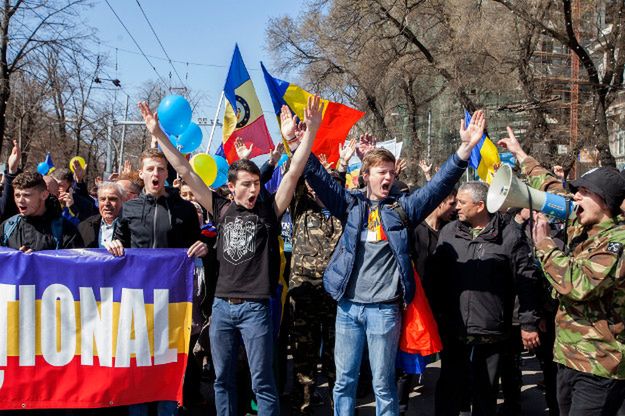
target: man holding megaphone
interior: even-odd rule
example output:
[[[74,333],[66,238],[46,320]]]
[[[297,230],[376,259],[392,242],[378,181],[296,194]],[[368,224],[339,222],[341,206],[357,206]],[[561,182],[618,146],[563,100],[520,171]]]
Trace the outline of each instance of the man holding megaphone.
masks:
[[[625,263],[623,259],[623,248],[625,244],[625,227],[616,220],[625,195],[625,181],[614,168],[601,167],[587,173],[568,185],[577,209],[567,229],[569,246],[561,251],[549,235],[549,226],[544,214],[537,214],[533,232],[538,259],[559,303],[556,319],[556,340],[554,348],[554,359],[558,364],[557,388],[559,408],[562,415],[616,415],[625,398]],[[498,144],[506,147],[518,160],[532,187],[548,192],[566,193],[561,181],[524,152],[509,126],[509,137],[500,140]]]

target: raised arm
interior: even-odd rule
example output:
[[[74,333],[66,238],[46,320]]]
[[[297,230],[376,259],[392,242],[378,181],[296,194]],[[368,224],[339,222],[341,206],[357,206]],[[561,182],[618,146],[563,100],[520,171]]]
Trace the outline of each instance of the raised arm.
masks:
[[[306,129],[301,142],[293,156],[290,167],[283,179],[276,193],[274,204],[274,211],[279,218],[289,205],[292,199],[298,181],[303,172],[310,154],[313,142],[321,122],[323,111],[323,103],[318,96],[308,98],[307,106],[304,112],[305,118]],[[282,112],[286,117],[290,116],[288,107],[282,106]]]
[[[562,180],[558,178],[551,172],[539,164],[534,158],[530,156],[523,150],[512,129],[507,126],[508,136],[498,141],[498,144],[508,149],[521,165],[523,173],[528,177],[530,187],[544,191],[566,195],[567,193],[563,185]]]
[[[146,102],[140,102],[139,107],[147,128],[155,139],[156,138],[160,146],[168,161],[186,183],[191,189],[197,200],[210,214],[213,214],[213,204],[212,191],[206,186],[202,180],[193,170],[190,164],[186,159],[175,147],[159,126],[157,113],[150,110]]]
[[[473,116],[469,125],[465,125],[465,121],[462,120],[460,126],[460,133],[461,143],[455,154],[450,157],[432,179],[426,185],[400,200],[412,223],[417,224],[424,220],[450,193],[466,168],[468,160],[471,154],[472,150],[482,138],[485,126],[485,117],[483,111],[476,111]]]

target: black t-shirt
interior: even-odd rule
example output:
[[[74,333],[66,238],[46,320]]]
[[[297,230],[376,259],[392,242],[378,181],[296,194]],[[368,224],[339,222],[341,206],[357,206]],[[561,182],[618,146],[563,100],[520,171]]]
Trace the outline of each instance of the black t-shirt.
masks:
[[[257,201],[254,208],[249,210],[213,192],[213,211],[218,229],[217,249],[218,275],[215,296],[220,297],[234,297],[250,299],[269,299],[278,277],[280,262],[278,236],[281,230],[281,225],[275,214],[273,206],[273,195]]]

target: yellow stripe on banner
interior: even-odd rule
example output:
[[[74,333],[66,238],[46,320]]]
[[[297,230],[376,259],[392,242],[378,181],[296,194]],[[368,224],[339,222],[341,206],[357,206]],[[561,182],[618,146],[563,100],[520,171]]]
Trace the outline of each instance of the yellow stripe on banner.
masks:
[[[481,159],[477,171],[480,178],[490,184],[496,168],[501,164],[498,150],[494,143],[488,138],[486,138],[480,150]]]
[[[284,100],[291,109],[298,116],[300,120],[304,121],[304,110],[307,104],[308,97],[313,95],[300,87],[291,83],[283,96]],[[328,107],[329,100],[322,99],[323,105],[324,105],[323,116]]]
[[[234,90],[237,97],[236,110],[229,101],[227,101],[224,115],[223,138],[224,142],[231,137],[232,133],[237,130],[251,124],[263,115],[262,109],[254,88],[251,78]]]
[[[169,303],[169,348],[175,349],[180,353],[188,353],[186,342],[190,337],[192,313],[192,304],[189,302]],[[8,326],[7,349],[8,356],[19,356],[19,301],[8,302],[7,328]],[[41,300],[35,300],[36,323],[35,334],[35,355],[42,355],[41,344]],[[154,304],[146,304],[145,308],[151,354],[154,355]],[[116,350],[120,307],[120,302],[113,302],[113,358]],[[81,328],[80,315],[80,302],[74,302],[76,321],[76,350],[75,355],[81,355],[81,341],[80,332]],[[57,300],[56,316],[57,324],[57,351],[60,346],[60,301]],[[172,322],[185,322],[184,328],[174,328]],[[134,338],[134,323],[131,337]],[[102,310],[98,301],[98,312]],[[94,356],[97,356],[97,351],[94,351]]]

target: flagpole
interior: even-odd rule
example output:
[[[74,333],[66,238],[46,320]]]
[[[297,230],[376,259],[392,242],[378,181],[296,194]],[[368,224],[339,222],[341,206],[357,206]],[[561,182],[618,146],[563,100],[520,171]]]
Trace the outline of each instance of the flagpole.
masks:
[[[211,133],[210,131],[209,141],[206,149],[206,153],[210,153],[210,150],[217,122],[223,101],[224,97],[224,91],[222,90],[215,115],[215,116],[212,122]]]

